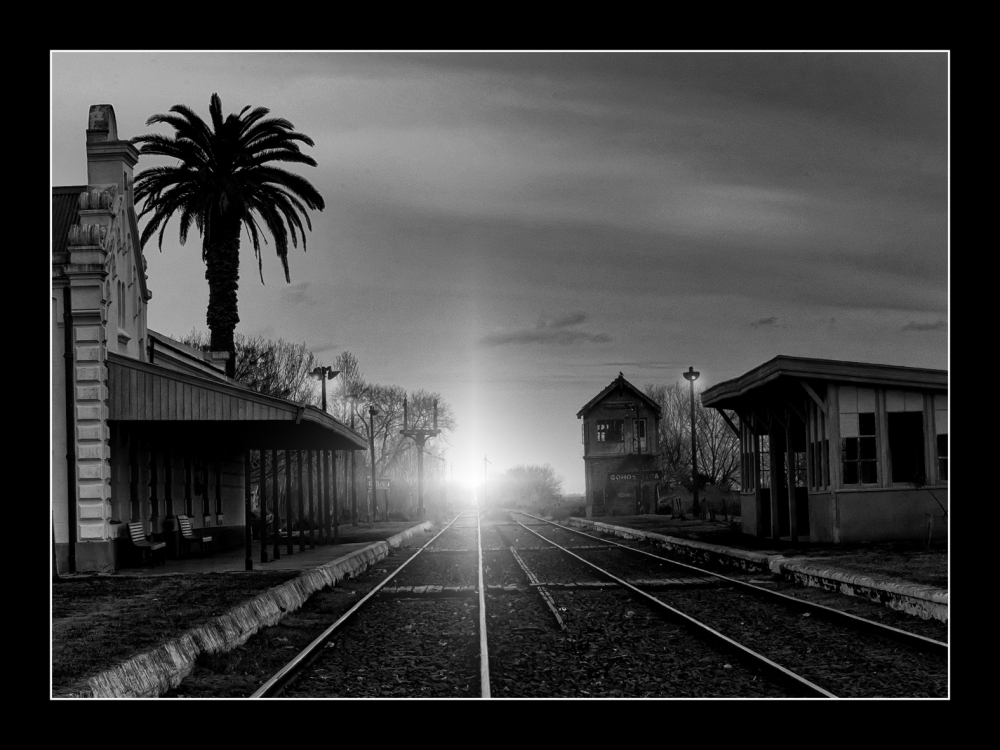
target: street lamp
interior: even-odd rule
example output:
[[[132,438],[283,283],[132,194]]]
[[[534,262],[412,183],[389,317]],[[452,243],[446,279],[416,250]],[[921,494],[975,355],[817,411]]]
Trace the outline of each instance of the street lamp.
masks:
[[[692,487],[693,497],[692,514],[696,516],[700,515],[700,507],[699,503],[696,446],[695,412],[694,397],[694,381],[700,376],[700,372],[694,371],[693,365],[682,375],[690,382],[691,425],[692,465]]]
[[[327,409],[326,380],[331,379],[340,373],[329,366],[317,366],[314,370],[309,373],[310,377],[321,382],[322,386],[322,409],[325,414]]]
[[[355,471],[355,452],[352,448],[349,455],[350,457],[350,486],[352,525],[357,526],[358,522],[358,516],[356,506]],[[355,411],[354,406],[358,399],[355,394],[347,394],[344,399],[350,404],[350,428],[354,431],[355,421]],[[346,470],[346,461],[345,463],[345,472]]]
[[[368,410],[369,416],[369,446],[371,457],[371,477],[372,499],[372,506],[377,516],[377,494],[376,475],[373,420],[375,415],[378,414],[378,409],[374,405],[370,405]],[[388,507],[386,510],[386,521],[388,521]]]

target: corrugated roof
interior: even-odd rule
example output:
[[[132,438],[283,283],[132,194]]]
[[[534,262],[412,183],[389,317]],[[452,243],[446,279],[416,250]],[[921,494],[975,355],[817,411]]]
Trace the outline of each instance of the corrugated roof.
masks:
[[[70,227],[78,223],[78,197],[80,193],[86,190],[86,186],[52,187],[52,253],[65,252],[68,244],[68,235]]]

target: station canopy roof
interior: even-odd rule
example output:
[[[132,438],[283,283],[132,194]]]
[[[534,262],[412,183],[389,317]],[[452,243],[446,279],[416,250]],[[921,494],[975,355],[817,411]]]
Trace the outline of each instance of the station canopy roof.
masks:
[[[799,390],[799,386],[795,381],[805,384],[835,383],[947,392],[948,371],[941,370],[778,355],[774,358],[738,377],[715,385],[701,393],[701,404],[706,407],[736,409],[747,400],[770,394],[785,386]]]
[[[204,443],[223,441],[231,447],[282,449],[362,450],[368,447],[365,438],[332,416],[315,407],[257,393],[229,378],[187,372],[108,353],[108,393],[109,421],[151,423],[162,438]]]

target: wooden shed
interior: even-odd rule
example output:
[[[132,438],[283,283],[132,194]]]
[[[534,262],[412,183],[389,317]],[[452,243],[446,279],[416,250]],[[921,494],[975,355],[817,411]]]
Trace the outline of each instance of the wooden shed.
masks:
[[[778,356],[739,377],[708,388],[700,395],[703,406],[734,411],[738,415],[741,446],[741,510],[743,532],[757,536],[837,543],[939,538],[947,534],[948,480],[948,371],[796,357]]]

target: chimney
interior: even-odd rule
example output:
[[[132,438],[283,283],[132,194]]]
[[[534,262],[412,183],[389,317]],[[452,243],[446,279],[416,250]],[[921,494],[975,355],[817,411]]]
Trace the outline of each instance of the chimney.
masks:
[[[126,206],[131,206],[133,202],[132,190],[133,168],[139,159],[139,151],[129,142],[118,138],[116,120],[113,107],[107,103],[90,106],[87,133],[87,177],[89,186],[99,186],[116,185],[119,195],[125,196]]]

